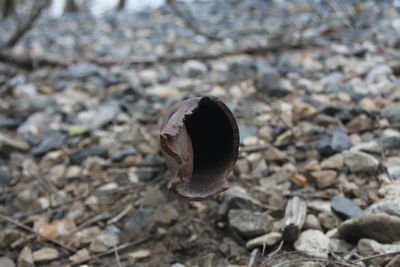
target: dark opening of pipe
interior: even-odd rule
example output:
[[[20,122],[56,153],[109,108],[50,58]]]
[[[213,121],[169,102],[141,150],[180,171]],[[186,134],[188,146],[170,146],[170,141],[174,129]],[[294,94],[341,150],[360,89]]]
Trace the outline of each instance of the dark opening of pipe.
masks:
[[[223,175],[235,159],[234,132],[232,124],[224,111],[220,108],[216,102],[212,101],[207,98],[203,98],[200,102],[198,107],[190,117],[186,118],[185,124],[192,142],[193,152],[193,175],[190,181],[189,187],[194,191],[201,194],[208,192],[213,188],[217,188],[219,183],[223,183],[223,180],[214,178],[218,176]]]
[[[222,101],[215,97],[211,96],[204,96],[185,100],[172,106],[167,113],[161,126],[160,137],[160,142],[161,150],[171,174],[170,180],[168,184],[168,188],[175,191],[180,195],[191,200],[201,200],[215,195],[227,189],[228,187],[227,176],[232,170],[238,155],[239,143],[239,134],[236,121],[232,113],[229,109]]]

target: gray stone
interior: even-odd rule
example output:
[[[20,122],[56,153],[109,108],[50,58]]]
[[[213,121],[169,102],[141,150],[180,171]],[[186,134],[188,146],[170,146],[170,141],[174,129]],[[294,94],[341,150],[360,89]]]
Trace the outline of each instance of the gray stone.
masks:
[[[69,257],[69,260],[73,262],[74,263],[82,262],[87,260],[90,259],[90,255],[89,251],[86,248],[78,250],[74,255],[73,255]]]
[[[230,210],[228,214],[228,219],[230,227],[235,230],[240,234],[244,236],[249,237],[260,235],[269,232],[272,228],[272,217],[267,214],[268,213],[253,212],[245,210],[241,210],[237,209],[238,210]]]
[[[341,220],[334,214],[331,212],[322,212],[318,214],[318,218],[321,224],[325,229],[330,230],[336,227],[340,224]]]
[[[278,149],[274,147],[271,147],[263,153],[264,159],[268,162],[284,162],[288,160],[288,156],[285,153]]]
[[[247,249],[251,249],[260,246],[272,246],[276,244],[277,242],[281,240],[282,236],[282,234],[277,232],[272,232],[267,234],[251,239],[246,243],[246,247]]]
[[[23,233],[20,231],[16,229],[10,228],[6,228],[0,232],[0,249],[2,249],[6,248],[15,241],[19,238],[23,236]]]
[[[31,150],[32,154],[36,156],[42,155],[50,151],[59,149],[60,148],[64,145],[66,139],[66,135],[56,130],[49,130],[44,133],[44,134],[40,143],[35,147]]]
[[[110,157],[113,162],[117,162],[121,161],[125,158],[132,155],[136,155],[137,153],[136,149],[130,148],[132,149],[127,149],[119,151],[111,155],[111,157]]]
[[[400,251],[400,244],[381,244],[375,241],[375,240],[363,238],[359,240],[357,246],[359,253],[363,256],[369,256],[378,254],[389,253],[393,252]],[[372,259],[368,261],[367,262],[376,266],[384,266],[384,264],[390,261],[393,256],[388,255],[390,256],[383,257],[379,257]]]
[[[329,248],[329,244],[330,240],[324,233],[318,230],[306,230],[301,233],[298,239],[294,242],[294,246],[297,251],[305,251],[306,254],[312,257],[321,257],[325,258],[328,256]]]
[[[13,129],[17,127],[21,122],[20,120],[11,118],[5,117],[1,115],[0,116],[0,129],[3,128],[8,128]]]
[[[330,203],[327,201],[325,201],[316,199],[314,200],[308,200],[307,203],[307,207],[313,210],[320,212],[327,212],[331,211]]]
[[[330,239],[329,248],[330,252],[332,252],[336,254],[348,254],[354,247],[355,246],[341,239],[332,238]]]
[[[265,177],[265,176],[268,172],[268,166],[265,160],[262,160],[256,164],[253,169],[251,173],[252,176],[255,177],[259,178],[261,177]]]
[[[12,200],[12,207],[15,213],[15,211],[17,211],[26,212],[36,208],[40,207],[38,200],[38,195],[36,191],[28,189],[24,189],[26,190],[19,191],[16,196]]]
[[[344,162],[344,159],[342,154],[336,154],[326,159],[321,162],[321,168],[326,169],[335,169],[335,170],[339,169],[343,166]]]
[[[387,119],[392,123],[400,123],[400,105],[395,105],[397,106],[391,106],[385,107],[382,111],[382,116]]]
[[[75,246],[80,247],[89,244],[95,240],[97,236],[101,235],[101,231],[99,227],[95,226],[92,227],[88,227],[81,230],[75,233],[73,238]]]
[[[0,155],[3,155],[8,156],[10,153],[15,152],[27,151],[29,148],[29,144],[27,143],[21,139],[14,137],[10,137],[0,133]]]
[[[272,128],[268,125],[261,127],[258,131],[258,136],[259,138],[264,140],[268,142],[272,142],[273,140],[273,132]]]
[[[337,179],[336,180],[337,175],[336,171],[330,170],[323,170],[321,171],[316,171],[311,173],[311,177],[312,175],[315,179],[318,188],[323,189],[327,188],[335,184]]]
[[[222,253],[224,256],[228,256],[230,252],[230,249],[228,245],[224,243],[220,244],[218,247],[218,251]]]
[[[385,267],[396,267],[400,266],[400,254],[398,254],[392,258],[389,263],[386,264]]]
[[[110,248],[119,244],[119,239],[117,235],[113,233],[110,233],[106,231],[104,231],[104,232],[97,236],[96,237],[90,245],[89,250],[96,253],[104,252],[109,248]]]
[[[77,116],[77,124],[84,126],[88,129],[95,130],[93,129],[98,129],[102,127],[114,119],[120,111],[120,107],[118,101],[108,101],[95,110],[81,111]]]
[[[167,226],[179,218],[179,213],[172,203],[168,203],[164,205],[157,207],[157,208],[152,215],[150,228],[152,229],[156,229],[158,227],[163,226]]]
[[[366,213],[373,213],[371,214],[379,213],[383,213],[400,217],[400,197],[391,197],[393,198],[389,198],[381,200],[375,203],[374,203],[366,209]]]
[[[11,177],[9,173],[5,168],[1,167],[0,168],[0,187],[3,187],[8,186],[11,180]]]
[[[72,165],[68,167],[65,172],[65,178],[75,178],[79,177],[82,173],[82,168],[80,166],[76,165]]]
[[[253,73],[256,69],[255,63],[253,58],[251,56],[245,55],[238,55],[236,56],[231,56],[228,58],[229,64],[229,68],[230,74],[231,74],[236,77],[238,76],[240,77],[247,76]]]
[[[3,267],[15,267],[15,263],[9,258],[5,257],[0,257],[0,266]]]
[[[33,267],[35,266],[31,249],[27,246],[23,248],[18,257],[17,264],[18,267]]]
[[[290,178],[292,174],[288,172],[280,171],[282,172],[277,172],[265,178],[260,179],[260,185],[265,188],[268,189],[272,187],[270,186],[275,186],[279,184],[282,184],[289,181],[289,177]]]
[[[52,117],[49,113],[43,112],[36,112],[27,119],[24,123],[20,125],[17,131],[20,136],[24,136],[29,135],[38,136],[46,129],[47,129],[53,118]]]
[[[93,156],[100,157],[107,157],[108,155],[108,150],[106,147],[94,145],[82,149],[71,154],[71,162],[74,164],[79,164],[83,163],[83,161],[89,157],[95,157]]]
[[[291,93],[291,90],[290,90],[283,85],[280,81],[278,76],[273,74],[267,73],[266,73],[259,75],[259,76],[256,80],[255,84],[257,91],[267,94],[268,96],[277,97],[283,97]]]
[[[388,196],[395,197],[399,197],[400,195],[400,183],[397,182],[383,186],[378,190],[378,194],[385,197]]]
[[[351,219],[345,221],[338,227],[338,231],[341,237],[347,241],[352,242],[356,242],[362,238],[368,238],[373,239],[379,242],[388,243],[394,242],[400,239],[400,217],[392,216],[384,214],[366,214],[361,216]]]
[[[393,180],[400,180],[400,166],[394,166],[392,167],[387,167],[387,169],[388,173]]]
[[[230,209],[241,209],[250,210],[254,211],[261,210],[262,206],[262,203],[256,199],[238,190],[234,189],[229,189],[222,194],[223,200],[223,201],[219,208],[219,214],[222,215],[226,215]]]
[[[363,211],[349,199],[345,197],[342,195],[338,195],[334,197],[333,197],[331,201],[331,207],[332,211],[336,213],[339,217],[343,219],[354,218],[362,215]]]
[[[306,217],[304,225],[304,229],[312,229],[321,230],[321,226],[317,217],[313,214],[308,214]]]
[[[330,156],[339,152],[341,152],[351,147],[352,143],[350,139],[347,134],[340,129],[334,129],[321,137],[317,142],[316,144],[316,148],[320,154],[320,155],[325,156]]]
[[[150,181],[156,177],[157,173],[157,172],[152,171],[148,171],[146,172],[139,172],[138,175],[138,179],[141,181],[147,182]],[[147,154],[142,161],[142,163],[150,162],[150,163],[158,161],[155,154]]]
[[[240,136],[240,140],[241,142],[247,138],[253,136],[255,136],[257,132],[257,127],[252,126],[248,125],[240,124],[238,125]]]
[[[133,263],[140,259],[143,259],[149,257],[151,254],[150,250],[146,249],[141,249],[136,251],[128,253],[128,261],[129,263]]]
[[[374,140],[371,140],[373,141],[358,144],[352,147],[351,150],[354,151],[361,151],[369,153],[379,153],[382,151],[382,147],[380,143],[378,141]]]
[[[248,175],[248,174],[250,171],[250,165],[247,159],[238,159],[235,166],[235,170],[238,171],[240,175]]]
[[[154,69],[146,69],[144,70],[139,72],[138,74],[143,85],[147,86],[153,84],[157,83],[159,75],[158,74]]]
[[[364,97],[364,94],[357,92],[353,89],[351,85],[339,83],[331,83],[333,84],[329,84],[325,90],[328,93],[332,94],[343,93],[349,95],[354,101],[358,101]]]
[[[400,149],[400,136],[386,136],[381,138],[380,141],[385,149],[387,150]]]
[[[56,249],[48,247],[45,247],[33,252],[33,258],[34,262],[39,262],[50,261],[58,258],[59,257],[59,253]]]
[[[154,209],[152,208],[146,208],[142,207],[135,211],[134,214],[128,220],[125,226],[127,228],[136,232],[140,232],[148,229],[149,225],[151,221],[152,214],[154,213]]]
[[[379,166],[379,160],[378,160],[374,157],[366,153],[357,151],[346,151],[342,154],[344,154],[345,165],[349,168],[352,173],[373,173],[377,171]]]
[[[341,105],[334,105],[325,107],[324,109],[319,112],[324,113],[330,116],[335,117],[341,121],[346,122],[350,121],[359,115],[363,113],[362,107],[356,106],[343,105],[345,104]]]
[[[215,256],[215,254],[214,253],[210,253],[203,256],[197,257],[186,262],[187,267],[188,266],[199,267],[212,267],[213,265],[213,260]]]
[[[67,70],[64,74],[64,77],[79,79],[85,78],[89,76],[99,75],[101,73],[101,69],[97,65],[90,63],[76,63],[78,64],[73,64],[69,66]]]
[[[201,61],[193,60],[188,60],[188,61],[184,63],[182,68],[183,68],[184,73],[189,77],[193,78],[194,77],[200,76],[207,72],[207,66],[200,62]]]

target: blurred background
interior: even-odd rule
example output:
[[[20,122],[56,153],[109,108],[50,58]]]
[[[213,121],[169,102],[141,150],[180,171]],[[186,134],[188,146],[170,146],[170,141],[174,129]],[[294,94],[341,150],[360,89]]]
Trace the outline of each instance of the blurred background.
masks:
[[[277,266],[399,266],[399,252],[400,150],[400,21],[398,0],[299,0],[293,1],[271,0],[193,0],[189,1],[167,0],[84,1],[74,0],[0,0],[0,266]],[[190,202],[165,189],[170,176],[159,150],[159,125],[167,108],[182,100],[199,95],[213,95],[222,99],[234,113],[240,129],[240,154],[234,172],[228,176],[230,189],[216,197],[200,202]],[[376,253],[393,253],[371,259],[364,258]]]

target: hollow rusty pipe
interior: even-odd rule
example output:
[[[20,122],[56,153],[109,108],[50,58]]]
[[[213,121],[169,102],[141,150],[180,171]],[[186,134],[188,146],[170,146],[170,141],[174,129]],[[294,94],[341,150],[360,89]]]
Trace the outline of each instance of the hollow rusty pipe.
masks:
[[[226,178],[229,173],[233,170],[238,155],[239,145],[239,133],[236,121],[232,113],[229,109],[219,98],[211,96],[204,96],[188,99],[176,104],[170,108],[165,116],[161,126],[160,137],[160,144],[162,153],[165,159],[166,164],[172,175],[168,184],[168,189],[176,191],[180,195],[191,200],[201,200],[215,195],[227,189],[228,185]]]

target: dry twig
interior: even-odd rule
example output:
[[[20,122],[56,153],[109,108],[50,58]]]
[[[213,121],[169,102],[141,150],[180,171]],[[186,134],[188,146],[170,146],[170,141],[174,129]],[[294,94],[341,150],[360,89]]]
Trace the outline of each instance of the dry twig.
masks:
[[[297,263],[307,261],[312,261],[325,262],[328,264],[332,263],[337,264],[340,266],[352,267],[357,266],[359,266],[352,262],[343,261],[339,260],[334,260],[326,258],[311,257],[307,257],[302,254],[306,253],[310,253],[311,252],[303,251],[290,251],[284,253],[267,258],[265,262],[266,266],[269,266],[269,263],[273,261],[273,260],[277,260],[281,257],[289,256],[299,254],[304,256],[304,258],[293,259],[289,259],[282,262],[276,262],[272,265],[275,266],[286,266],[286,264],[290,264],[292,267],[293,263]]]
[[[92,256],[88,259],[83,260],[78,262],[73,263],[72,266],[75,266],[83,264],[83,263],[91,261],[95,259],[113,254],[117,251],[120,251],[124,249],[138,245],[143,243],[151,239],[151,237],[150,236],[146,236],[142,238],[138,240],[137,240],[127,243],[120,245],[115,248],[110,249],[105,252],[97,254]]]
[[[280,245],[276,248],[277,249],[268,254],[268,258],[275,257],[273,256],[277,255],[282,248],[284,243],[284,241],[282,241],[278,244]]]
[[[259,250],[257,247],[256,249],[254,249],[251,253],[248,265],[246,266],[249,267],[253,267],[256,262],[256,258],[258,254]]]
[[[167,3],[175,14],[176,15],[181,18],[187,27],[197,34],[204,36],[211,40],[221,41],[223,38],[213,35],[199,29],[195,23],[189,18],[179,9],[177,5],[176,0],[167,0]]]
[[[366,261],[368,260],[377,258],[382,257],[391,256],[400,255],[400,251],[394,251],[396,252],[391,252],[378,254],[364,257],[356,259],[356,260],[351,261],[351,263],[356,264],[354,263]]]
[[[6,215],[2,214],[0,214],[0,219],[4,220],[30,232],[42,238],[59,246],[65,249],[70,252],[74,253],[78,252],[76,250],[68,246],[67,246],[56,240],[45,236],[35,231],[30,227],[24,224],[20,223],[16,221],[12,218]]]
[[[358,265],[341,261],[339,261],[323,258],[316,258],[310,257],[312,258],[305,258],[295,259],[289,260],[275,264],[272,266],[278,267],[287,266],[285,265],[290,264],[292,267],[294,263],[306,262],[309,261],[324,262],[328,264],[328,265],[333,263],[341,266],[352,267],[356,266],[358,267]]]
[[[278,53],[287,50],[294,50],[306,47],[315,48],[319,46],[305,42],[295,43],[284,43],[276,42],[273,44],[254,46],[214,53],[196,53],[179,56],[172,56],[168,55],[164,56],[148,56],[144,57],[138,56],[134,56],[124,59],[106,58],[108,57],[98,58],[57,58],[43,57],[17,56],[7,54],[0,51],[0,61],[14,64],[23,68],[30,69],[46,66],[68,66],[68,65],[80,62],[91,62],[102,66],[123,65],[127,66],[132,65],[151,65],[158,64],[181,63],[191,59],[198,60],[211,60],[229,56],[232,56],[242,54],[257,55],[255,54],[261,55],[269,53]]]
[[[1,48],[1,50],[13,47],[32,27],[37,19],[38,19],[44,9],[50,2],[50,0],[40,0],[36,1],[32,9],[30,17],[27,20],[24,24],[20,25],[17,30],[11,37]]]
[[[120,260],[119,254],[117,248],[115,244],[114,244],[113,248],[114,248],[115,255],[118,267],[122,267]]]

